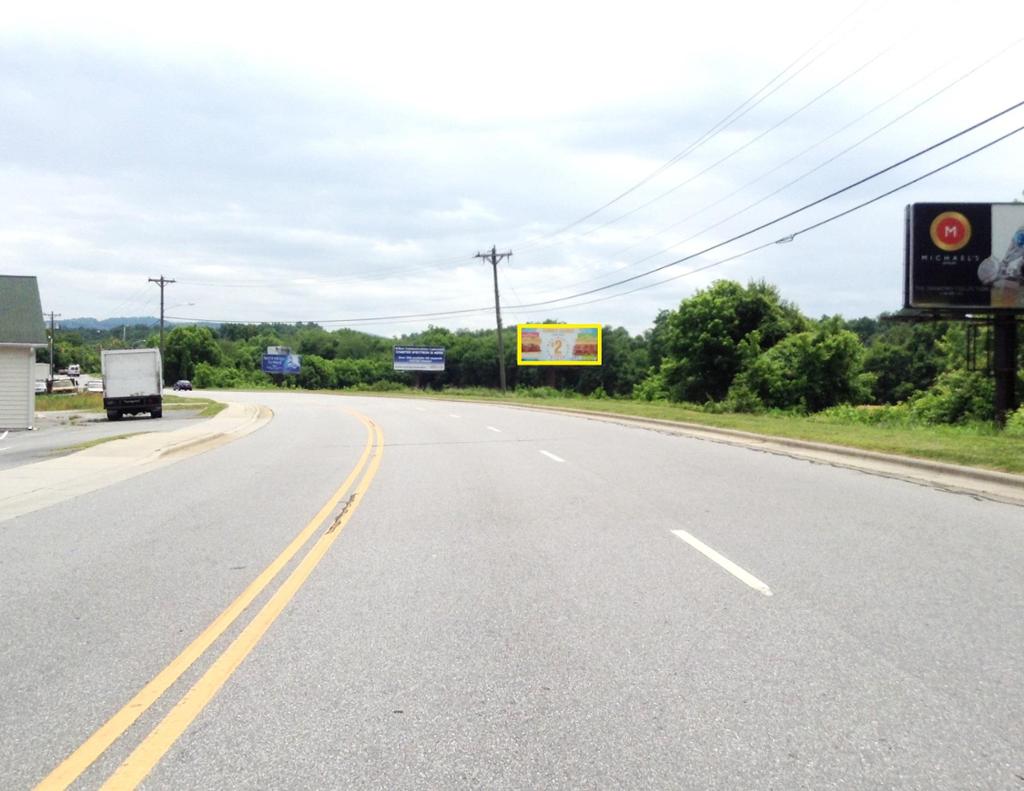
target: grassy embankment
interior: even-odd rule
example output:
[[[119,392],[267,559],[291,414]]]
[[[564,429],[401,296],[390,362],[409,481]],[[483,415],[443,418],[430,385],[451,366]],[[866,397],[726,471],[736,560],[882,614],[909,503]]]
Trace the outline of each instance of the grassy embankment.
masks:
[[[73,411],[104,412],[102,393],[80,393],[76,394],[36,394],[36,411]],[[164,409],[201,409],[197,417],[211,417],[224,409],[226,404],[205,398],[189,398],[173,395],[164,395]]]

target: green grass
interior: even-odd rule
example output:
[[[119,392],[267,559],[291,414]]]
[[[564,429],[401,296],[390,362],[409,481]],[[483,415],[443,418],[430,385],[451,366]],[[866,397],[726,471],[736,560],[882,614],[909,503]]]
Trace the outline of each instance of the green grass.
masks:
[[[197,417],[211,417],[217,414],[226,408],[226,404],[206,398],[197,398],[172,395],[166,395],[163,400],[165,408],[174,409],[193,409],[201,406],[202,408]]]
[[[71,411],[104,412],[102,393],[80,393],[76,394],[36,394],[36,411],[42,412],[55,411]],[[173,395],[163,396],[164,408],[171,409],[199,409],[198,417],[211,417],[226,408],[226,404],[205,398],[189,398]]]
[[[35,394],[35,411],[103,411],[103,399],[101,393],[80,393],[76,394]]]

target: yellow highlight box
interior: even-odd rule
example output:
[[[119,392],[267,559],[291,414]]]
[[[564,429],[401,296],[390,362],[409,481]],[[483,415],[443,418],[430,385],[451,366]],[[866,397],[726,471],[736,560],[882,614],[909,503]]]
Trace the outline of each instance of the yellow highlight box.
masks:
[[[600,366],[602,362],[602,324],[519,324],[517,328],[517,363],[521,366],[559,365],[564,366]]]

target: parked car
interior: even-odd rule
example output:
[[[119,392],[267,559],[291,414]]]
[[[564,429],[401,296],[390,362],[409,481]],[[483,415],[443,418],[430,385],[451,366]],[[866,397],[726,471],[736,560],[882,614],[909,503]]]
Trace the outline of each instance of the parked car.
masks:
[[[101,380],[93,379],[86,383],[85,388],[86,392],[95,393],[103,393],[103,381]]]
[[[72,379],[68,378],[55,378],[50,387],[50,392],[53,394],[75,394],[78,392],[78,388]]]
[[[177,380],[173,386],[173,390],[191,391],[193,389],[192,384],[189,380]]]
[[[47,388],[45,380],[35,380],[35,393],[38,394],[47,392]]]

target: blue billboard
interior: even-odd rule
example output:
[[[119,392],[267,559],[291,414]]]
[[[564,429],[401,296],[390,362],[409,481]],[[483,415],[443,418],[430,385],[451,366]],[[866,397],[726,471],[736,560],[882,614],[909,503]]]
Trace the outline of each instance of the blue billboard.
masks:
[[[300,374],[301,366],[300,356],[295,354],[265,354],[262,356],[261,371],[272,374]]]
[[[393,369],[397,371],[445,371],[445,347],[394,346],[393,351]]]

